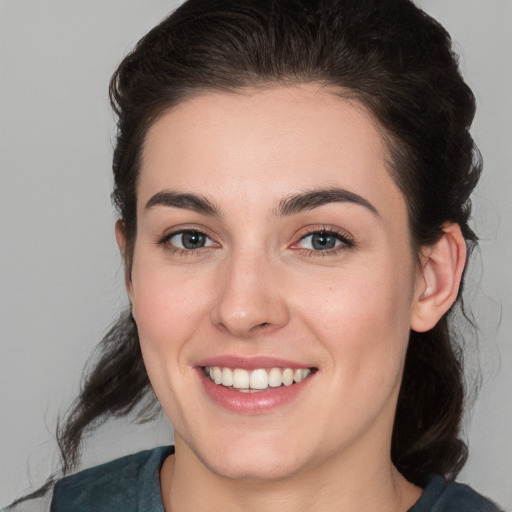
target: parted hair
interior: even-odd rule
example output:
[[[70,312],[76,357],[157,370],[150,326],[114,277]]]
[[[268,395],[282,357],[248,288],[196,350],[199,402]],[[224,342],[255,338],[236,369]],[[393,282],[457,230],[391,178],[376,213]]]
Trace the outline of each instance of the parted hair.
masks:
[[[126,228],[125,268],[129,280],[134,242],[137,236],[136,195],[144,138],[151,124],[168,109],[194,95],[211,90],[224,91],[312,82],[324,84],[363,105],[379,123],[388,150],[390,174],[404,195],[408,209],[411,244],[415,253],[439,240],[446,222],[459,224],[470,252],[478,240],[468,224],[471,210],[470,196],[479,178],[482,163],[469,131],[475,110],[474,96],[461,76],[448,32],[409,0],[188,0],[147,34],[123,60],[109,83],[111,103],[118,120],[113,162],[114,184],[113,201]],[[454,479],[466,460],[467,449],[459,434],[465,401],[461,346],[452,329],[453,307],[432,330],[423,333],[411,332],[392,438],[392,461],[401,473],[413,483],[424,486],[431,473]],[[64,474],[74,467],[80,456],[83,436],[111,417],[136,413],[141,420],[151,419],[158,408],[142,359],[136,325],[127,311],[103,338],[84,376],[79,396],[57,431]]]

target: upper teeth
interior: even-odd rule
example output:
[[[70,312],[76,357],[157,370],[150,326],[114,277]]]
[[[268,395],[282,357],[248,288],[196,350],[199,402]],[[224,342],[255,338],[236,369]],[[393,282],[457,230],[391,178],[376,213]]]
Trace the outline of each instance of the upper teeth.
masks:
[[[206,373],[212,381],[219,385],[227,386],[242,390],[252,389],[255,390],[263,390],[269,387],[278,387],[282,385],[289,386],[295,382],[300,382],[308,376],[311,372],[310,368],[301,369],[281,368],[261,369],[257,369],[250,371],[238,368],[231,368],[214,366],[204,368]]]

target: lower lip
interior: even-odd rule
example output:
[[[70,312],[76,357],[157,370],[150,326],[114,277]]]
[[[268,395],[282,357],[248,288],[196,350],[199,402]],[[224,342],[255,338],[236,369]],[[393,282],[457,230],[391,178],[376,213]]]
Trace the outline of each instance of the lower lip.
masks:
[[[198,369],[201,382],[206,393],[213,401],[225,409],[234,412],[247,415],[254,415],[268,412],[285,404],[291,401],[303,391],[310,381],[312,377],[311,375],[299,383],[295,383],[289,386],[282,386],[275,388],[270,388],[264,391],[250,392],[242,392],[216,384],[207,378],[202,367]]]

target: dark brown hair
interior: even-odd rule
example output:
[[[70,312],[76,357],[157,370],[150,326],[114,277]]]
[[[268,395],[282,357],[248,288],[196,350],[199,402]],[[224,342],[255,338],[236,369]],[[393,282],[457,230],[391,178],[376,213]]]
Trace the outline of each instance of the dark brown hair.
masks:
[[[479,177],[482,162],[469,132],[475,109],[473,94],[461,77],[448,32],[408,0],[189,0],[152,30],[126,56],[112,78],[110,86],[111,103],[119,120],[113,163],[115,185],[112,199],[127,230],[126,267],[129,275],[136,230],[136,188],[144,137],[151,124],[166,110],[194,94],[210,90],[231,91],[249,87],[316,82],[332,86],[360,102],[381,123],[389,149],[391,173],[407,201],[414,251],[438,241],[446,221],[459,224],[470,251],[477,239],[468,225],[471,207],[469,197]],[[392,439],[392,460],[400,472],[410,481],[422,486],[433,472],[453,479],[466,461],[466,445],[458,438],[464,405],[464,392],[461,353],[450,327],[450,310],[430,332],[411,333]],[[102,340],[92,370],[85,375],[81,393],[58,433],[65,473],[78,461],[82,436],[112,415],[126,415],[135,408],[142,419],[151,417],[157,406],[142,360],[136,326],[127,312]]]

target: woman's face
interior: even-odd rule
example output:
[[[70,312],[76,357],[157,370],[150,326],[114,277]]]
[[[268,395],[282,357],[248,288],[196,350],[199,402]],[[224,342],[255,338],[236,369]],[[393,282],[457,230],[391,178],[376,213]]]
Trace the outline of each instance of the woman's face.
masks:
[[[138,187],[137,234],[129,289],[146,367],[155,391],[176,432],[177,453],[219,475],[248,479],[276,479],[348,459],[362,464],[389,457],[390,438],[411,322],[421,280],[411,249],[405,200],[386,169],[387,155],[378,127],[362,107],[314,85],[229,93],[205,93],[188,100],[163,115],[147,133]]]

